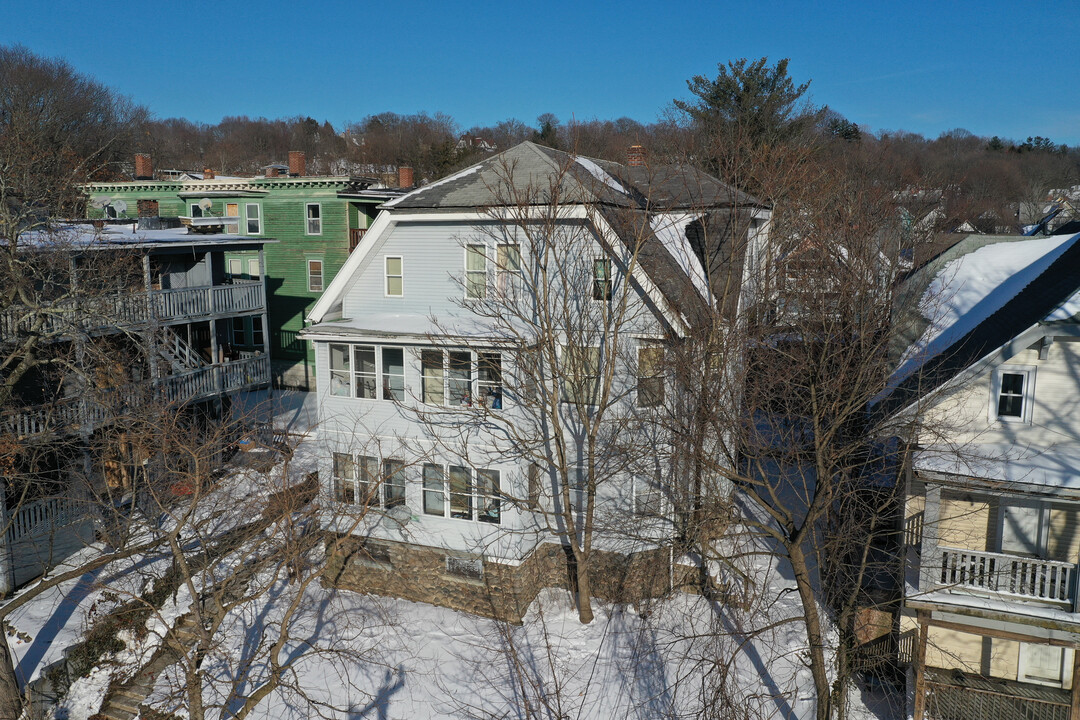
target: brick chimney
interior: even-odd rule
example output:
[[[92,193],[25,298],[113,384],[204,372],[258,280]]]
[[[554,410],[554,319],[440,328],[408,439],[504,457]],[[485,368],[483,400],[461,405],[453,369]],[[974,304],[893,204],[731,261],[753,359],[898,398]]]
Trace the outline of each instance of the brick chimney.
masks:
[[[627,165],[631,167],[642,167],[646,166],[646,156],[644,147],[641,145],[633,145],[628,148],[627,155]]]
[[[398,181],[399,187],[404,188],[413,187],[414,183],[414,177],[413,168],[406,166],[400,166],[398,170]]]
[[[150,154],[135,154],[135,171],[134,175],[136,180],[153,180],[153,166]]]
[[[203,180],[211,180],[215,179],[215,175],[214,170],[208,167],[203,169]]]
[[[304,152],[300,151],[289,151],[288,161],[289,169],[289,175],[295,177],[303,177],[306,173],[306,158]]]

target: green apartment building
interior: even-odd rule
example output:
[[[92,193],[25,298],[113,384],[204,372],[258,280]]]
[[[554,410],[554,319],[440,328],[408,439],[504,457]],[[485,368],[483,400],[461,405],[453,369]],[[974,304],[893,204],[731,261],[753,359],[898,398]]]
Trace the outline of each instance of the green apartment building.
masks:
[[[226,256],[227,275],[237,282],[256,279],[265,272],[273,381],[275,387],[314,388],[315,363],[313,349],[297,337],[311,308],[373,222],[379,204],[400,194],[399,190],[379,185],[374,177],[306,176],[304,153],[291,152],[288,166],[270,166],[264,176],[247,178],[218,176],[208,169],[201,173],[186,173],[179,179],[158,179],[148,155],[137,155],[133,181],[87,184],[89,217],[137,221],[139,227],[150,229],[185,224],[197,231],[202,228],[277,240],[265,246],[265,268],[260,267],[257,253],[236,252]],[[231,333],[234,346],[241,348],[261,346],[263,329],[258,318],[239,319]]]

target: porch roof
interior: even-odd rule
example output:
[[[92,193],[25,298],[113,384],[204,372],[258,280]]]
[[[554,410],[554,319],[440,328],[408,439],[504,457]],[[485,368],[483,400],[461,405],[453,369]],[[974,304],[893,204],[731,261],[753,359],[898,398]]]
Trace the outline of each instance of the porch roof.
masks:
[[[1060,443],[1049,448],[1039,448],[1010,443],[987,443],[969,446],[959,449],[949,446],[928,446],[914,452],[914,469],[919,470],[1020,485],[1026,485],[1066,490],[1080,490],[1080,443]]]

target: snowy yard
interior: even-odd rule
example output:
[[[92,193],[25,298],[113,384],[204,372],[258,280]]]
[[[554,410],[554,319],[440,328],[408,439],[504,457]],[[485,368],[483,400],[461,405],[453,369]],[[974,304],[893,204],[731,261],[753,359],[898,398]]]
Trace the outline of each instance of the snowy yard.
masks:
[[[798,596],[784,568],[762,561],[757,568],[761,601],[750,612],[714,604],[699,596],[680,594],[638,607],[597,603],[594,623],[581,625],[567,592],[547,589],[533,604],[523,626],[512,626],[431,605],[333,590],[315,582],[307,586],[281,656],[293,660],[285,686],[266,697],[249,718],[314,718],[311,701],[326,703],[319,711],[333,718],[638,718],[727,717],[736,710],[747,718],[801,718],[814,716],[813,686],[805,661],[805,638],[801,621],[779,622],[800,615]],[[83,637],[92,624],[126,599],[145,591],[149,572],[161,572],[170,559],[165,555],[121,561],[47,592],[14,613],[10,620],[20,635],[11,639],[21,682],[31,681]],[[242,668],[255,677],[265,672],[265,662],[253,649],[274,633],[297,590],[284,577],[266,582],[267,591],[228,614],[219,631],[220,640],[205,665],[215,679],[203,691],[207,703],[218,701]],[[181,587],[148,622],[144,638],[124,637],[126,648],[105,656],[89,676],[76,681],[54,717],[82,720],[97,712],[111,677],[131,677],[147,662],[171,624],[188,610],[191,596]],[[182,682],[174,666],[158,676],[150,699],[155,705],[183,713]],[[854,718],[899,718],[881,695],[861,698],[854,692]],[[297,426],[309,426],[303,397],[289,398],[286,409]],[[240,473],[222,482],[222,492],[250,493],[249,479]],[[294,462],[305,468],[303,447]]]

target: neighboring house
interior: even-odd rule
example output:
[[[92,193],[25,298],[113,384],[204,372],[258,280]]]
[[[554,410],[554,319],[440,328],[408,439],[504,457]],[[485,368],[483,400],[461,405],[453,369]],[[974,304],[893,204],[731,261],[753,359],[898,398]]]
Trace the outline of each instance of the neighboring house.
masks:
[[[304,153],[291,152],[289,166],[269,165],[264,177],[243,178],[218,176],[210,170],[157,180],[148,155],[136,155],[135,180],[127,182],[96,183],[86,186],[91,217],[126,218],[185,218],[188,224],[202,225],[216,221],[226,232],[252,238],[273,237],[279,242],[267,246],[264,266],[268,292],[269,338],[275,386],[313,388],[314,355],[298,336],[308,313],[374,219],[377,205],[400,193],[380,186],[374,178],[307,176]],[[228,276],[240,282],[258,278],[252,274],[255,255],[237,253],[226,258]]]
[[[919,416],[907,475],[905,595],[898,629],[911,646],[914,718],[1080,718],[1080,600],[1077,584],[1080,554],[1080,388],[1080,235],[1039,238],[971,236],[941,254],[912,278],[909,297],[919,301],[921,315],[911,329],[909,345],[894,376],[892,394],[881,402],[899,418]]]
[[[664,438],[636,447],[641,429],[661,432],[656,407],[676,391],[665,367],[665,353],[717,317],[732,318],[743,302],[755,255],[767,240],[769,208],[702,173],[682,168],[652,168],[581,158],[527,142],[387,203],[371,229],[312,311],[304,336],[315,345],[325,528],[356,538],[356,551],[338,567],[338,583],[351,587],[518,619],[541,586],[565,584],[568,547],[564,502],[578,521],[589,491],[585,458],[611,470],[597,479],[596,497],[607,524],[596,535],[597,563],[632,557],[653,567],[668,583],[670,525],[655,477],[608,453],[589,454],[573,435],[599,414],[624,418],[622,455],[647,454],[643,464],[662,466]],[[567,437],[568,459],[547,461],[556,436]]]
[[[0,492],[0,527],[5,529],[0,556],[0,595],[38,575],[93,539],[95,530],[87,517],[88,507],[70,495],[69,469],[73,467],[122,494],[130,490],[130,478],[138,459],[100,454],[115,421],[145,403],[159,401],[205,415],[222,416],[233,393],[268,387],[271,379],[268,349],[266,289],[262,266],[267,238],[190,232],[185,228],[138,230],[130,224],[100,227],[87,224],[55,228],[51,233],[24,233],[20,240],[29,264],[55,256],[60,270],[41,276],[56,284],[57,301],[50,303],[44,289],[37,308],[18,302],[0,312],[0,345],[5,357],[18,358],[28,341],[41,336],[31,352],[44,359],[63,354],[78,370],[57,375],[46,362],[22,376],[0,416],[0,436],[18,451],[4,458],[18,468],[20,456],[34,456],[59,492],[47,492],[41,480],[19,501]],[[227,257],[239,254],[252,257],[254,279],[240,280],[229,275]],[[78,348],[91,345],[101,350],[92,356],[109,359],[87,367]],[[103,267],[130,270],[124,279],[93,277]],[[95,261],[106,255],[118,259],[112,265]],[[70,266],[71,284],[60,276]],[[3,488],[12,493],[10,478]]]

